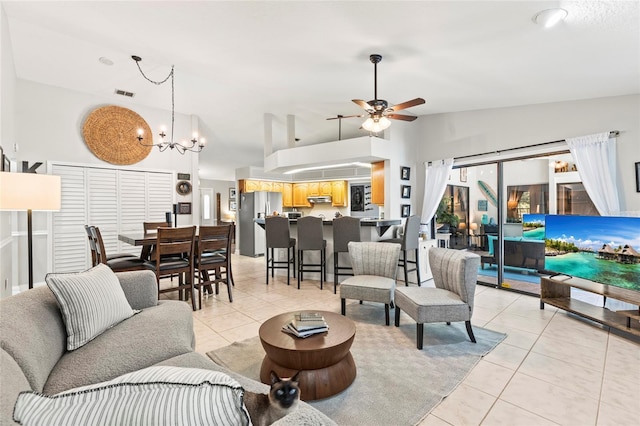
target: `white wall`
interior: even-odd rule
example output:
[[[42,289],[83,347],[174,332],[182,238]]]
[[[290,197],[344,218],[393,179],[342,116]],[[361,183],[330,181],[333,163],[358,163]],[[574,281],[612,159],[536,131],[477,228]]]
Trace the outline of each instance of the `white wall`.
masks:
[[[14,138],[14,127],[13,119],[15,95],[14,89],[16,78],[6,15],[0,3],[0,143],[6,156],[12,158],[12,142]],[[0,298],[10,295],[13,283],[12,278],[13,271],[12,266],[12,218],[16,214],[5,211],[0,211]]]
[[[636,193],[634,163],[640,160],[640,95],[623,96],[505,108],[438,114],[423,116],[415,122],[417,135],[415,148],[418,161],[423,162],[452,157],[493,152],[499,150],[560,140],[571,137],[619,129],[621,133],[617,141],[617,172],[622,210],[636,215],[640,214],[640,196]],[[420,167],[419,181],[424,183],[424,168]],[[418,187],[419,199],[424,195],[424,184]]]
[[[228,221],[231,217],[235,221],[236,217],[235,212],[229,211],[229,188],[237,188],[235,181],[212,180],[200,179],[200,189],[209,188],[213,189],[214,201],[216,197],[215,193],[220,193],[220,203],[221,217],[215,217],[216,213],[216,209],[215,202],[213,213],[215,219],[219,220]],[[236,201],[238,201],[238,197],[236,195]]]
[[[9,83],[15,93],[13,105],[6,114],[2,113],[3,123],[6,117],[16,130],[11,140],[18,144],[18,150],[13,155],[18,165],[23,161],[45,163],[37,171],[46,174],[46,161],[54,161],[87,165],[111,165],[94,156],[83,140],[82,131],[84,120],[97,106],[116,105],[134,110],[146,120],[153,132],[157,133],[161,125],[170,123],[170,111],[129,105],[128,99],[115,95],[109,97],[86,94],[15,78],[15,73],[13,81]],[[184,155],[168,150],[161,153],[154,147],[148,157],[136,164],[128,167],[152,170],[164,170],[190,174],[193,192],[185,197],[173,192],[173,202],[192,202],[193,215],[181,215],[178,222],[181,226],[199,222],[198,154],[188,152]],[[27,281],[26,266],[27,261],[26,246],[26,221],[23,214],[19,213],[13,227],[11,242],[11,259],[14,269],[13,275],[18,284],[23,284]],[[46,217],[40,217],[43,213],[34,214],[34,280],[37,284],[42,282],[47,270],[47,260],[51,257],[47,247],[50,234]],[[198,124],[197,118],[181,114],[175,114],[175,139],[189,138],[192,133],[192,127]],[[4,55],[10,52],[3,44],[2,69],[6,68]],[[167,206],[167,211],[171,211],[171,206]]]

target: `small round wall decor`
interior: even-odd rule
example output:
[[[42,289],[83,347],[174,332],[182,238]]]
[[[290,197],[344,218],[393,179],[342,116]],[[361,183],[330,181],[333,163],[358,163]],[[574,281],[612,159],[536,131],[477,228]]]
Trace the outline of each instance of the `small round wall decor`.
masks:
[[[147,157],[153,147],[141,145],[137,138],[137,129],[142,128],[145,135],[151,135],[151,131],[145,120],[135,112],[126,108],[111,105],[98,108],[91,112],[83,124],[83,137],[88,147],[95,156],[109,163],[119,165],[128,165],[137,163]]]
[[[192,186],[190,182],[186,181],[179,181],[176,186],[176,189],[177,193],[184,196],[190,194],[192,191]]]

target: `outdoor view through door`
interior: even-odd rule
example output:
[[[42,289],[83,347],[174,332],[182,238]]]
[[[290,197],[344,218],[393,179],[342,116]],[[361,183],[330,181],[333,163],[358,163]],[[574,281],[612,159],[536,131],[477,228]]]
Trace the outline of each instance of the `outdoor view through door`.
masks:
[[[539,237],[540,230],[544,231],[544,217],[548,214],[598,216],[597,212],[583,186],[570,154],[558,154],[551,156],[512,160],[502,162],[503,188],[498,188],[498,163],[473,166],[467,166],[464,174],[454,168],[450,174],[446,190],[437,213],[436,226],[438,233],[448,235],[451,248],[474,251],[481,256],[481,264],[478,271],[478,284],[498,286],[536,295],[540,295],[540,277],[545,276],[545,236]],[[502,220],[503,258],[499,249],[499,208]],[[499,264],[503,264],[502,283],[498,282]],[[560,163],[567,166],[559,169],[555,166]]]

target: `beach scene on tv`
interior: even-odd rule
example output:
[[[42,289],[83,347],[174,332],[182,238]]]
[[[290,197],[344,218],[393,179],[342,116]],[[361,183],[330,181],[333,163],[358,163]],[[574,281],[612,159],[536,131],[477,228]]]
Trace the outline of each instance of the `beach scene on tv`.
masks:
[[[544,240],[545,238],[545,214],[524,214],[522,219],[523,225],[523,236],[525,239]]]
[[[545,245],[545,269],[551,271],[629,289],[640,291],[640,218],[627,217],[578,216],[546,215],[544,219]]]

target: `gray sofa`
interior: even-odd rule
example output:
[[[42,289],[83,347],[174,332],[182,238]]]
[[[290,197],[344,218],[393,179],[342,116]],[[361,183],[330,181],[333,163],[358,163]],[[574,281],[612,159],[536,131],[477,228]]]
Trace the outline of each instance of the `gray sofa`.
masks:
[[[191,307],[187,303],[176,301],[158,301],[155,275],[148,271],[117,273],[121,285],[132,308],[143,311],[109,329],[85,345],[73,351],[67,351],[65,326],[55,297],[48,287],[39,287],[0,301],[0,425],[13,424],[13,408],[19,392],[31,390],[47,394],[53,394],[80,386],[106,381],[127,373],[154,365],[200,368],[225,372],[238,381],[246,390],[265,393],[269,390],[267,386],[229,371],[194,351],[195,340]],[[296,411],[280,420],[277,424],[336,424],[323,414],[305,403],[301,403]]]

